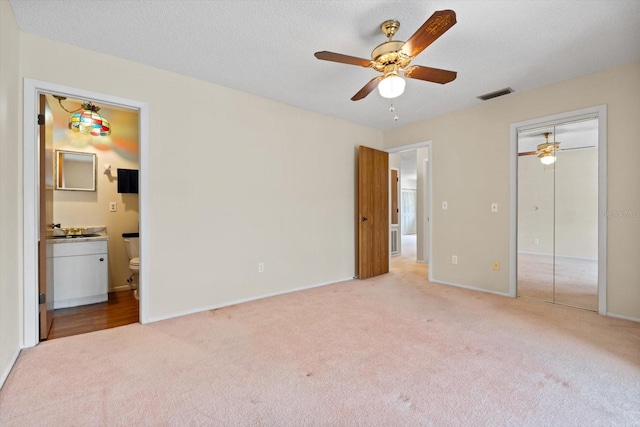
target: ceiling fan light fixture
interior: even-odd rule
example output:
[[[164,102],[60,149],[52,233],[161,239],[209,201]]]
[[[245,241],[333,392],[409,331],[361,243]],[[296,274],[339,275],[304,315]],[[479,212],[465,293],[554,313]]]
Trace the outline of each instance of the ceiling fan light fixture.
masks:
[[[556,151],[559,151],[559,142],[549,142],[549,136],[553,133],[549,132],[545,132],[541,135],[545,137],[545,143],[539,144],[536,151],[540,160],[542,164],[546,165],[550,165],[556,162]]]
[[[405,87],[406,83],[404,79],[396,74],[391,74],[381,80],[378,84],[378,89],[381,96],[385,98],[395,98],[403,94]]]
[[[540,158],[541,163],[545,165],[550,165],[556,162],[556,156],[550,154],[546,154],[541,157]]]

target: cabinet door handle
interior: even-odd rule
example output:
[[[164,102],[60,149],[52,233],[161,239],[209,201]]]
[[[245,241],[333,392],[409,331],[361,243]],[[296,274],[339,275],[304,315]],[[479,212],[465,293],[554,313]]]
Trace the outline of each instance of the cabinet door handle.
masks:
[[[98,259],[102,262],[103,260],[104,262],[104,258],[103,258]]]

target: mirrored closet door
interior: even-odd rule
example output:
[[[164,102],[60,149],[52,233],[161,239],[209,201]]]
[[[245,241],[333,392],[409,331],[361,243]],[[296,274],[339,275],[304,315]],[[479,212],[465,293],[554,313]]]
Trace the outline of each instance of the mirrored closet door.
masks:
[[[596,311],[598,307],[598,119],[592,118],[521,131],[518,136],[518,220],[517,296]]]

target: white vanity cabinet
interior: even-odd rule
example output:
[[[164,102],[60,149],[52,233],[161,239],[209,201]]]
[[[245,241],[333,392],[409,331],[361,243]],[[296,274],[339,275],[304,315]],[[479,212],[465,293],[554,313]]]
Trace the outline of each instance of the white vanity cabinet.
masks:
[[[102,302],[108,300],[108,272],[107,237],[93,239],[70,239],[57,242],[53,245],[54,287],[54,309],[71,307]]]

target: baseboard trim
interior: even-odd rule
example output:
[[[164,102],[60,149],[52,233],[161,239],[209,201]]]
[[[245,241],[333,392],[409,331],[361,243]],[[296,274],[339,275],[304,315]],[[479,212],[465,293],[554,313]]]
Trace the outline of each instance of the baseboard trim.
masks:
[[[315,288],[339,283],[352,280],[355,278],[353,277],[349,277],[347,278],[337,279],[333,281],[324,282],[281,291],[274,292],[253,297],[249,297],[219,304],[212,305],[200,308],[169,314],[169,315],[150,317],[148,323],[150,323],[188,315],[235,305],[262,299]]]
[[[629,316],[621,315],[613,313],[608,312],[607,311],[606,316],[611,317],[627,320],[640,323],[640,318],[637,318]]]
[[[127,284],[123,285],[117,286],[109,290],[109,292],[116,292],[130,290],[132,289],[130,285]]]
[[[10,362],[0,378],[0,389],[2,388],[11,371],[17,360],[20,353],[21,349],[17,349]]]
[[[450,286],[461,288],[469,290],[478,291],[491,294],[508,297],[512,298],[509,293],[490,290],[461,284],[451,282],[443,281],[435,279],[430,281],[431,283],[435,283]]]

